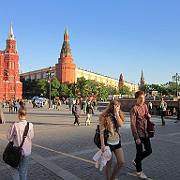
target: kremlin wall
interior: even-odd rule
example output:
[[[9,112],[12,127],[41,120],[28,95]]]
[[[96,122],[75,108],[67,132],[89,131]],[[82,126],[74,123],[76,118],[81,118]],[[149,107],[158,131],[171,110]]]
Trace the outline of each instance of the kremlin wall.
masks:
[[[64,41],[61,50],[60,55],[58,59],[58,63],[54,66],[51,67],[51,71],[60,82],[61,83],[67,83],[67,84],[76,82],[78,78],[84,77],[87,80],[94,80],[101,83],[105,84],[107,86],[117,87],[116,88],[126,85],[125,86],[129,87],[130,91],[137,91],[139,87],[135,84],[133,83],[129,83],[125,81],[123,76],[121,73],[119,80],[103,75],[93,72],[79,68],[74,64],[74,61],[71,52],[69,40],[69,34],[67,30],[65,30],[64,37]],[[40,69],[28,72],[23,73],[20,75],[22,80],[23,79],[25,80],[29,79],[33,80],[34,79],[38,80],[39,79],[46,79],[47,77],[47,72],[49,71],[49,67],[46,68]]]
[[[37,79],[35,80],[43,79],[47,79],[47,73],[50,69],[49,67],[36,70],[19,74],[19,56],[17,50],[15,37],[13,31],[12,25],[11,24],[8,38],[6,41],[6,46],[5,50],[0,50],[0,100],[7,100],[22,99],[22,82],[20,82],[20,78],[22,80],[32,79],[30,80]],[[124,86],[124,85],[128,87],[130,91],[135,92],[139,89],[138,85],[131,83],[126,82],[122,74],[120,74],[119,80],[103,75],[91,71],[85,70],[78,68],[74,62],[71,52],[69,38],[69,34],[67,30],[65,30],[63,43],[57,64],[51,67],[51,73],[58,79],[61,84],[65,83],[67,84],[76,83],[78,78],[84,77],[87,80],[94,80],[107,86],[111,86],[116,88]],[[144,81],[143,75],[141,78],[141,85]]]

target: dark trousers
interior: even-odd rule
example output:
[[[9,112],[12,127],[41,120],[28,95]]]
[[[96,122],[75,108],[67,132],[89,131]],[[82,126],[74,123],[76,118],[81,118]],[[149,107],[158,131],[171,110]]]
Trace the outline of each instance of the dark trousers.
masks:
[[[147,157],[152,153],[152,150],[150,140],[149,138],[140,138],[141,140],[141,144],[137,145],[139,144],[136,144],[136,150],[137,150],[136,154],[136,158],[135,160],[137,172],[141,172],[142,170],[142,160]],[[143,145],[145,150],[144,152],[143,150]]]
[[[75,124],[77,123],[79,125],[80,124],[79,121],[79,115],[74,114],[76,115],[74,115],[75,117],[74,125]]]
[[[161,114],[161,119],[163,127],[165,124],[165,119],[164,118],[166,114],[166,111],[162,111]]]

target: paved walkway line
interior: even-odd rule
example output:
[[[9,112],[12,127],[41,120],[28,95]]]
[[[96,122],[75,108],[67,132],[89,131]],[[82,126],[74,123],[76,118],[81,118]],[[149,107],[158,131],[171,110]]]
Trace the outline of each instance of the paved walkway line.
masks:
[[[55,174],[59,177],[65,180],[81,180],[81,179],[68,171],[63,169],[51,162],[36,154],[37,153],[32,153],[32,156],[30,156],[34,159],[33,160],[45,167],[49,170]]]
[[[96,148],[92,148],[94,149],[88,149],[80,151],[76,151],[69,154],[71,155],[76,156],[78,155],[82,155],[91,153],[95,153],[100,149]],[[58,159],[63,158],[62,155],[58,155],[56,156],[50,156],[45,159],[51,160],[55,160]],[[131,142],[123,143],[122,142],[122,146],[126,146],[129,145],[134,144],[134,141],[129,141]]]
[[[51,149],[52,148],[45,147],[37,144],[33,144],[33,146],[41,148],[55,153],[68,157],[78,160],[88,163],[93,164],[94,166],[95,162],[82,158],[76,156],[66,153],[65,153]]]

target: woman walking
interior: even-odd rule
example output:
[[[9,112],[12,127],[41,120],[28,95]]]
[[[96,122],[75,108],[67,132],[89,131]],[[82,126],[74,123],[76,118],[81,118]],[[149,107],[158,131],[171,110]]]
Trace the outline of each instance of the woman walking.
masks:
[[[121,110],[120,109],[120,102],[116,100],[112,100],[114,101],[111,101],[108,107],[100,116],[99,123],[100,127],[100,131],[101,147],[102,152],[104,152],[105,148],[104,135],[104,130],[107,129],[109,133],[109,136],[107,140],[107,144],[110,148],[111,152],[113,152],[116,158],[116,163],[112,171],[111,172],[112,157],[111,160],[107,162],[105,170],[107,180],[115,180],[117,174],[121,167],[123,166],[124,162],[124,155],[123,150],[121,144],[121,137],[119,132],[119,128],[123,125],[124,121],[124,116]]]
[[[17,180],[27,180],[27,175],[29,159],[31,152],[32,144],[32,140],[34,136],[33,124],[31,123],[29,123],[29,129],[23,145],[22,148],[22,157],[19,165],[16,172],[14,179]],[[27,112],[25,107],[23,107],[19,109],[18,114],[19,122],[14,122],[16,123],[12,124],[8,133],[7,137],[9,141],[13,141],[14,145],[18,147],[21,143],[23,140],[23,135],[25,128],[28,123],[26,119]]]

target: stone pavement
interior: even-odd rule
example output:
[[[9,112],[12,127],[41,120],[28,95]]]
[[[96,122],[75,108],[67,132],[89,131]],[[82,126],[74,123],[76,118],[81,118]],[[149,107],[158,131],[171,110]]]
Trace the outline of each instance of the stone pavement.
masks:
[[[97,152],[97,149],[93,142],[93,138],[98,120],[98,111],[93,118],[92,126],[88,127],[84,126],[85,115],[81,115],[81,127],[73,126],[73,117],[66,107],[64,105],[59,113],[57,110],[41,109],[36,109],[28,108],[28,120],[34,124],[35,133],[35,137],[33,141],[33,152],[31,157],[28,178],[30,180],[58,180],[62,179],[67,180],[101,180],[105,179],[103,173],[98,171],[94,166],[94,162],[92,160],[93,155]],[[157,126],[156,129],[156,136],[152,140],[153,154],[143,162],[144,170],[148,176],[156,180],[176,180],[180,179],[180,123],[174,123],[174,120],[166,120],[168,124],[164,127],[161,126],[159,117],[153,117],[152,120],[154,120]],[[126,122],[124,126],[121,130],[122,138],[122,143],[124,151],[126,163],[118,175],[118,179],[131,180],[135,180],[138,178],[128,175],[128,172],[134,172],[134,168],[131,163],[132,160],[135,154],[135,147],[131,133],[129,123],[129,116],[126,114]],[[4,149],[7,143],[5,139],[7,130],[9,126],[18,117],[14,114],[10,114],[5,111],[5,116],[8,122],[4,125],[0,125],[0,152],[1,156]],[[2,162],[2,158],[0,158],[0,180],[11,180],[13,173],[10,167],[9,167]]]

